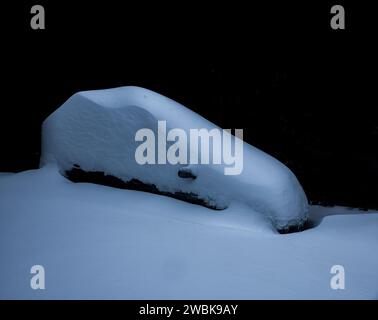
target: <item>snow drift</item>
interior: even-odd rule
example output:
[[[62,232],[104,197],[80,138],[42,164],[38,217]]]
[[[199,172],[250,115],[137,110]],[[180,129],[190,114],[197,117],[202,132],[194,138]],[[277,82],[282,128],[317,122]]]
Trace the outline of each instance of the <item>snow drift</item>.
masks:
[[[363,212],[346,208],[310,206],[309,219],[318,226],[298,233],[277,235],[262,215],[252,212],[247,205],[235,202],[214,216],[214,210],[154,194],[111,188],[88,183],[73,183],[59,174],[55,165],[48,165],[40,169],[0,176],[0,299],[229,299],[378,299],[378,212]],[[30,286],[30,268],[34,265],[43,265],[46,273],[46,290],[33,290]],[[344,265],[346,274],[345,290],[333,290],[329,284],[334,275],[329,272],[333,265]]]
[[[137,181],[149,186],[153,186],[159,193],[170,195],[188,195],[204,205],[218,209],[224,209],[234,202],[241,202],[248,205],[251,209],[267,216],[278,230],[286,230],[290,228],[302,226],[307,219],[308,213],[308,204],[306,196],[300,184],[293,173],[284,165],[269,155],[247,143],[243,143],[244,163],[243,172],[239,175],[224,175],[225,164],[216,165],[212,164],[178,165],[139,165],[135,159],[135,151],[140,143],[135,141],[135,133],[142,128],[148,128],[157,133],[158,121],[167,121],[167,130],[178,127],[188,133],[190,129],[221,129],[175,101],[146,89],[135,87],[121,87],[112,89],[79,92],[70,97],[63,105],[47,118],[43,124],[41,167],[52,162],[57,164],[61,173],[66,176],[76,167],[85,172],[99,172],[118,178],[124,182]],[[195,174],[196,179],[188,179],[181,173],[186,171]]]

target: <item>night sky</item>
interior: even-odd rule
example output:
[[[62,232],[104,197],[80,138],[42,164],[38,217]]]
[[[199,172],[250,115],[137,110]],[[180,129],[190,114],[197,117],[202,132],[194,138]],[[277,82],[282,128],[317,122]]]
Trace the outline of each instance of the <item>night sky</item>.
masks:
[[[195,5],[191,2],[152,5],[142,1],[132,4],[126,2],[116,5],[109,1],[98,4],[92,2],[78,6],[76,2],[40,1],[18,4],[7,10],[2,49],[2,94],[0,138],[1,151],[0,171],[20,171],[39,167],[41,124],[46,117],[77,91],[129,85],[142,86],[167,96],[183,104],[223,128],[243,128],[245,140],[272,155],[287,165],[296,174],[312,203],[336,204],[365,208],[378,208],[378,140],[376,58],[376,37],[369,11],[364,7],[346,6],[346,30],[334,30],[330,28],[330,8],[334,3],[290,5],[271,3],[262,7],[233,2],[221,5],[217,2]],[[46,11],[46,30],[32,30],[29,25],[31,16],[30,9],[33,4],[43,4]]]

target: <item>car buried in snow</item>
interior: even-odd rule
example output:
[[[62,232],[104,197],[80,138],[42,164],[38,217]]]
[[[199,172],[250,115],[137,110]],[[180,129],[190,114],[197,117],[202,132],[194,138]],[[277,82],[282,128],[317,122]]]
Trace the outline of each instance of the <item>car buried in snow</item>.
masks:
[[[173,197],[185,201],[219,210],[225,209],[234,201],[244,203],[254,210],[269,218],[276,229],[281,232],[300,230],[306,222],[308,215],[308,202],[305,194],[295,175],[283,164],[269,155],[243,141],[240,133],[233,136],[184,106],[162,95],[140,87],[121,87],[110,89],[79,92],[71,97],[44,121],[42,132],[42,147],[41,166],[53,162],[57,164],[61,173],[73,181],[93,182],[123,188],[145,191]],[[205,133],[197,135],[195,144],[191,139],[194,131]]]

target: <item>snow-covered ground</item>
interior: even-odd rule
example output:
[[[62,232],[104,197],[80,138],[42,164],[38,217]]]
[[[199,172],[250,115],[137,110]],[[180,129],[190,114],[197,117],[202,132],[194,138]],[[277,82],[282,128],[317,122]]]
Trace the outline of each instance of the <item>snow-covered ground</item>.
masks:
[[[78,298],[127,299],[378,299],[378,212],[364,212],[339,207],[327,208],[316,206],[310,207],[310,218],[316,226],[303,232],[281,235],[274,230],[265,216],[253,212],[246,205],[233,203],[226,210],[216,211],[163,196],[84,183],[73,183],[61,176],[54,165],[50,164],[40,169],[0,176],[0,298],[19,299],[74,299]],[[32,290],[30,286],[30,268],[34,265],[41,265],[45,268],[46,290]],[[329,271],[333,265],[342,265],[345,269],[345,290],[334,290],[329,286],[332,275]]]

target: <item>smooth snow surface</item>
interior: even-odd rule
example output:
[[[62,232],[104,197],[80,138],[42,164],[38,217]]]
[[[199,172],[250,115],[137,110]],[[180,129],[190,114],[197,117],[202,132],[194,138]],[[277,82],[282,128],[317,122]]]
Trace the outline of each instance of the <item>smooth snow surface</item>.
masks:
[[[43,125],[42,154],[41,165],[56,162],[62,173],[73,168],[76,163],[85,171],[99,171],[119,178],[126,182],[134,178],[148,184],[154,184],[160,191],[193,193],[210,205],[220,208],[228,207],[235,201],[249,205],[251,212],[257,210],[269,217],[278,230],[303,224],[308,217],[308,203],[305,193],[293,173],[279,161],[251,145],[244,143],[244,157],[242,174],[233,176],[224,175],[225,164],[217,165],[191,165],[190,168],[197,174],[197,179],[183,179],[178,176],[178,170],[186,165],[139,165],[135,160],[135,151],[140,142],[135,142],[135,134],[139,129],[148,128],[157,134],[158,120],[167,121],[167,130],[175,128],[183,129],[189,135],[189,129],[205,129],[210,130],[218,127],[180,104],[161,95],[146,89],[135,87],[121,87],[113,89],[79,92],[67,100],[63,105],[47,118]]]
[[[328,208],[313,206],[309,209],[311,218],[318,226],[302,232],[285,235],[278,234],[271,226],[265,215],[253,212],[248,206],[236,202],[224,211],[216,211],[170,198],[142,192],[123,190],[92,184],[71,182],[61,176],[54,165],[47,165],[41,169],[0,176],[0,299],[75,299],[79,298],[110,299],[336,299],[378,299],[378,213],[365,213],[340,207]],[[46,273],[46,290],[32,290],[30,286],[30,268],[34,265],[43,265]],[[343,265],[345,269],[345,290],[330,289],[331,269],[332,265]]]

